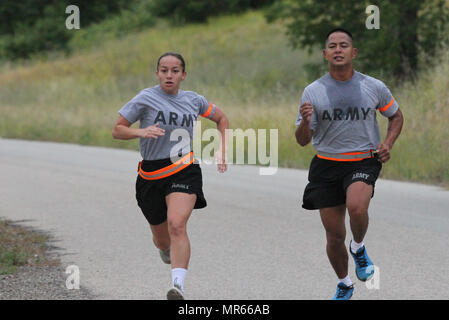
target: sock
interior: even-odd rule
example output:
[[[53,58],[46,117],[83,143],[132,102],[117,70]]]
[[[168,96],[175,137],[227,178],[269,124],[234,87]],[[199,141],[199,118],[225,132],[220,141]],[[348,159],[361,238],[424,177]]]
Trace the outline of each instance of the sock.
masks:
[[[347,286],[351,286],[353,284],[348,274],[345,278],[341,279],[339,279],[339,282],[341,282],[345,284]]]
[[[363,240],[361,243],[358,243],[353,240],[352,240],[350,245],[352,253],[356,254],[358,250],[364,246]]]
[[[184,281],[186,276],[187,270],[188,269],[179,268],[176,268],[172,269],[172,284],[174,285],[175,283],[179,285],[180,286],[182,291],[184,291]]]

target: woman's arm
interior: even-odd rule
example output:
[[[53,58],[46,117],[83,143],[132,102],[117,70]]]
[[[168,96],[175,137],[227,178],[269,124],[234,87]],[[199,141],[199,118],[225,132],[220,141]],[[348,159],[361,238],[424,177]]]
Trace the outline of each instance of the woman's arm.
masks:
[[[112,131],[112,136],[116,139],[128,140],[141,137],[142,138],[156,138],[165,134],[165,130],[159,128],[157,122],[155,125],[140,129],[141,128],[131,128],[131,123],[127,120],[121,115],[120,115]]]
[[[219,130],[221,138],[220,144],[220,148],[218,154],[218,171],[222,173],[227,170],[226,155],[226,151],[227,135],[228,133],[226,129],[229,129],[229,121],[223,111],[216,107],[213,117],[209,119],[217,123],[217,129]]]

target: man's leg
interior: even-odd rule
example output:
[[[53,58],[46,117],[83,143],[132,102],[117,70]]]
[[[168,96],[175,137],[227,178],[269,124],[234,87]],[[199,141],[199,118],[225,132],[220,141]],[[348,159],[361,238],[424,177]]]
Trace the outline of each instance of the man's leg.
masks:
[[[350,223],[353,236],[350,247],[351,255],[353,256],[356,267],[356,273],[359,280],[366,281],[372,277],[374,273],[374,267],[370,259],[367,254],[363,241],[368,228],[368,208],[373,191],[373,186],[360,181],[358,181],[353,183],[347,188],[346,203],[350,217]]]
[[[326,248],[327,254],[330,262],[339,279],[345,278],[348,274],[348,257],[347,250],[345,246],[346,229],[345,228],[345,216],[346,208],[344,204],[339,206],[319,209],[322,222],[326,232],[327,243]]]
[[[350,217],[350,223],[351,229],[353,236],[353,240],[358,243],[362,243],[367,231],[369,222],[368,211],[369,204],[373,193],[373,186],[365,183],[365,182],[358,181],[353,183],[347,188],[346,197],[346,205],[348,209],[348,213]]]

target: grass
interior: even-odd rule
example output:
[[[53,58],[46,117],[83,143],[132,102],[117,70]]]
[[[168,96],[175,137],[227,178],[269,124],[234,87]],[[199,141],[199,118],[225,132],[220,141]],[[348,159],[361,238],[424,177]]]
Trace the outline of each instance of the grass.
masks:
[[[419,79],[414,83],[406,83],[393,94],[397,98],[405,117],[403,132],[393,150],[393,158],[383,169],[383,176],[395,179],[417,181],[449,186],[449,127],[446,121],[449,117],[449,94],[447,90],[449,86],[449,55],[446,50],[441,56],[435,67],[421,73]],[[382,124],[386,126],[385,119]]]
[[[58,260],[51,258],[47,255],[49,236],[39,232],[23,227],[16,225],[9,221],[0,219],[0,275],[9,274],[14,273],[19,266],[54,266],[59,264]]]
[[[51,61],[37,60],[21,65],[5,65],[0,68],[0,137],[65,142],[121,148],[138,149],[138,141],[119,141],[111,139],[111,129],[116,120],[118,109],[142,89],[158,83],[154,75],[156,59],[165,51],[177,51],[183,54],[187,62],[187,78],[182,85],[182,89],[197,91],[218,105],[229,117],[232,128],[277,128],[279,132],[279,164],[284,167],[307,168],[314,153],[313,147],[300,148],[295,142],[294,133],[299,98],[304,87],[312,81],[305,71],[306,64],[321,61],[321,55],[318,50],[312,55],[290,49],[283,26],[279,24],[267,24],[260,12],[252,12],[239,16],[228,16],[215,18],[205,25],[191,24],[181,28],[168,26],[164,21],[149,29],[128,35],[121,39],[103,40],[99,46],[84,47],[69,57],[57,56]],[[448,81],[449,57],[444,55],[437,67],[422,73],[416,83],[407,83],[391,89],[406,118],[403,132],[393,150],[393,158],[384,167],[381,177],[432,183],[449,186],[448,129],[445,120],[448,115]],[[379,116],[384,136],[387,122]],[[210,121],[203,121],[202,125],[204,129],[214,126]],[[82,34],[76,38],[82,42]]]

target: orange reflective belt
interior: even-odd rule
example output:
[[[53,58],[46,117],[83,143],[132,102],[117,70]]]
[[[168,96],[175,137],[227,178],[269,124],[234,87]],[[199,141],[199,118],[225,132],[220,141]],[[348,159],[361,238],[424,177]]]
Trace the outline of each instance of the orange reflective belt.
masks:
[[[182,170],[194,162],[193,152],[190,153],[178,160],[174,163],[170,165],[160,169],[156,170],[157,171],[146,172],[141,169],[141,165],[142,161],[139,162],[138,171],[139,175],[144,179],[149,180],[155,180],[164,178],[172,175]]]
[[[352,152],[336,154],[327,153],[323,152],[319,152],[317,155],[318,158],[335,161],[360,161],[364,159],[371,158],[373,158],[377,152],[375,151],[377,150],[368,150],[370,151],[356,152]]]

